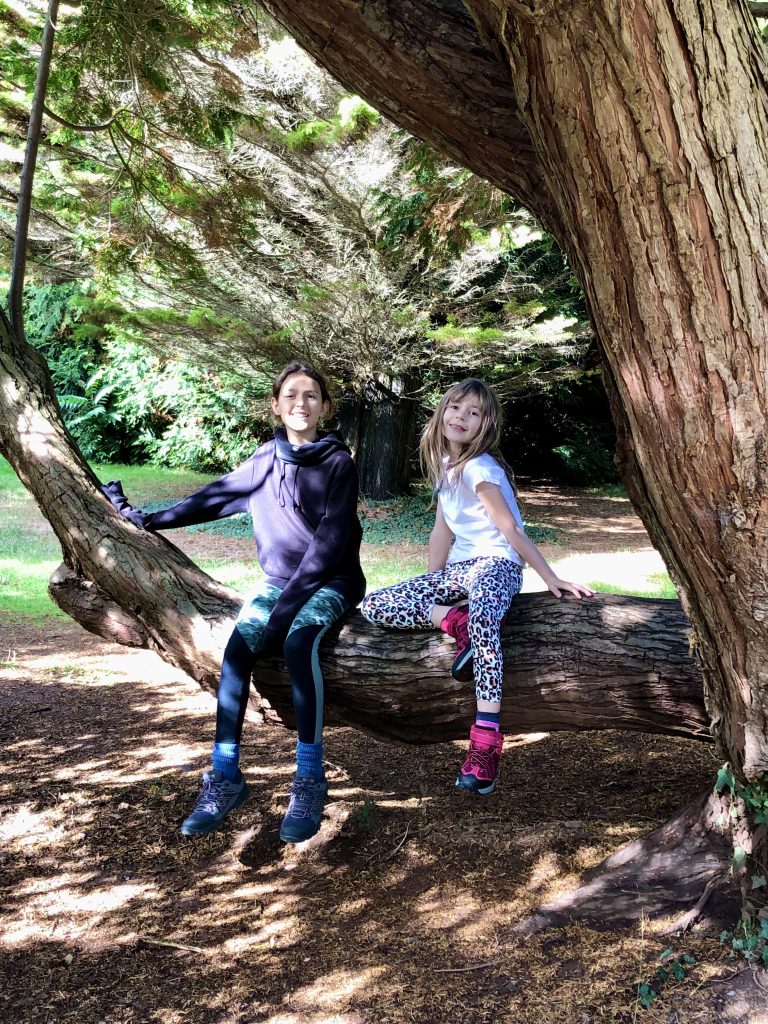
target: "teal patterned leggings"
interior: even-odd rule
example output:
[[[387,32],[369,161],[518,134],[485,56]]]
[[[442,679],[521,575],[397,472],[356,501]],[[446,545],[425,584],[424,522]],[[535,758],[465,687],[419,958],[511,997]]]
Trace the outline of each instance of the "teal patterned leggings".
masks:
[[[284,647],[285,660],[290,679],[299,740],[306,743],[319,743],[322,737],[324,698],[324,686],[318,658],[319,643],[327,629],[345,612],[349,604],[339,593],[329,588],[322,588],[302,607],[291,625]],[[216,742],[239,743],[249,693],[250,679],[269,617],[281,593],[280,589],[264,582],[243,606],[224,654],[217,701]]]

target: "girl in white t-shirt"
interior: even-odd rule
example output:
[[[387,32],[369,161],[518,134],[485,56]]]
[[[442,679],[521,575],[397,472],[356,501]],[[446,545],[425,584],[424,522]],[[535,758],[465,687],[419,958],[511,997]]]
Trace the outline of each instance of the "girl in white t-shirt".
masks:
[[[470,378],[452,387],[443,397],[423,433],[420,446],[421,462],[437,496],[436,522],[430,536],[428,574],[369,594],[360,609],[369,622],[400,629],[437,627],[457,639],[458,651],[451,670],[456,679],[475,678],[478,717],[470,732],[469,752],[456,781],[456,786],[484,796],[495,789],[503,741],[500,710],[503,672],[500,628],[511,601],[521,588],[524,561],[532,566],[558,599],[566,591],[578,598],[594,594],[589,588],[560,580],[524,531],[512,473],[499,451],[502,422],[501,407],[494,393],[481,381]]]

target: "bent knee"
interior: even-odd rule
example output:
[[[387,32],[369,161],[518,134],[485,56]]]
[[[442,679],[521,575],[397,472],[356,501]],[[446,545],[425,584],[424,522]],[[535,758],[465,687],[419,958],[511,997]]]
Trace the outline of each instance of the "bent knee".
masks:
[[[359,610],[362,615],[369,623],[376,624],[382,624],[386,613],[384,606],[385,602],[381,600],[380,591],[375,591],[365,597],[359,606]]]
[[[287,667],[304,665],[310,662],[314,646],[317,636],[328,628],[321,625],[311,625],[292,630],[284,641],[284,656]]]

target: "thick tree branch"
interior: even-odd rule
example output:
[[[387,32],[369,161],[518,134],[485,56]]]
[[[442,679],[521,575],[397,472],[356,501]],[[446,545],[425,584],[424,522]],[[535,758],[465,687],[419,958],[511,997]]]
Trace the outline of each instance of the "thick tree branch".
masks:
[[[350,4],[345,0],[325,0],[321,3],[294,4],[289,0],[267,0],[265,6],[332,75],[381,110],[387,117],[523,201],[551,229],[555,214],[548,187],[543,182],[527,130],[516,116],[517,103],[505,60],[483,42],[473,21],[461,3],[426,0],[391,0],[386,5],[375,3]]]
[[[505,628],[504,728],[514,733],[570,729],[627,729],[709,740],[699,667],[690,653],[688,624],[677,602],[600,595],[590,601],[556,600],[549,594],[525,595],[515,600]],[[464,737],[476,707],[471,684],[456,683],[449,674],[456,647],[439,632],[395,632],[372,627],[354,612],[328,634],[319,652],[326,686],[326,716],[329,721],[361,727],[381,737],[414,743],[436,742]],[[51,580],[50,594],[60,607],[89,630],[113,642],[146,648],[156,627],[143,624],[143,609],[128,610],[97,585],[62,566]],[[281,659],[269,659],[256,666],[251,708],[261,716],[293,724],[290,687]],[[216,663],[209,661],[206,671],[197,670],[196,679],[213,692],[218,680]],[[169,631],[165,631],[165,658],[175,643]]]

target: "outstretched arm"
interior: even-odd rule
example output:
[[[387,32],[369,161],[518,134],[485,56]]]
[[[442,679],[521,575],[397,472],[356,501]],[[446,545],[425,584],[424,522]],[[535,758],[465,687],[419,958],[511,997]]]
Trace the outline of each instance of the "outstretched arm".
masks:
[[[248,499],[261,481],[255,457],[252,457],[229,473],[205,485],[186,498],[166,509],[153,513],[145,513],[133,507],[123,493],[119,481],[112,482],[101,488],[120,514],[141,528],[152,532],[163,529],[172,529],[216,520],[249,510]]]
[[[560,580],[534,543],[530,540],[514,518],[499,486],[489,482],[483,482],[477,485],[476,492],[490,519],[520,556],[537,572],[552,593],[559,598],[563,592],[568,592],[580,599],[584,596],[593,596],[594,591],[582,585]]]

